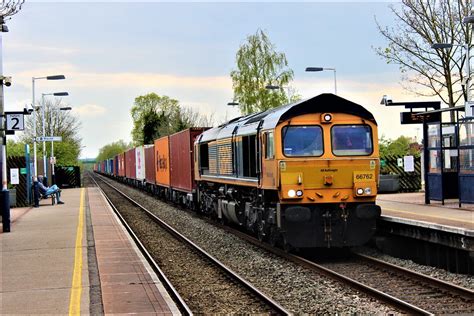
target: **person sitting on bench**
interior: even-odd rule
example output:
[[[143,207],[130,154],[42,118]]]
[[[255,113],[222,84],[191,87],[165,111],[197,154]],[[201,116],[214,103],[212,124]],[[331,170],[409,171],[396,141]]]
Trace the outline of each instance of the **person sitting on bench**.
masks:
[[[57,185],[53,184],[52,186],[48,187],[46,187],[43,183],[43,178],[42,176],[38,176],[38,184],[39,192],[44,196],[48,196],[54,194],[56,195],[56,198],[57,204],[64,204],[64,202],[60,200],[60,191],[61,191]]]

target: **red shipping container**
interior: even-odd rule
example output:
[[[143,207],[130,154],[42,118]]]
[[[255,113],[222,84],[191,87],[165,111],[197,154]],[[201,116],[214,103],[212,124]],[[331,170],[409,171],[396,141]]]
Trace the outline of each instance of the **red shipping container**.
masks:
[[[194,163],[193,159],[194,147],[194,142],[197,136],[199,136],[206,128],[191,128],[169,136],[170,148],[170,177],[171,187],[176,190],[187,192],[191,192],[195,189],[194,174]]]
[[[113,168],[112,173],[114,176],[118,176],[118,155],[116,155],[115,157],[114,155],[113,162]]]
[[[118,176],[123,177],[125,177],[125,153],[122,153],[118,154]]]
[[[135,162],[136,158],[135,153],[135,148],[133,148],[125,152],[125,174],[126,178],[133,179],[137,178],[136,177],[136,167]]]
[[[155,149],[154,145],[145,145],[144,152],[145,150],[145,178],[147,183],[150,183],[155,184]]]

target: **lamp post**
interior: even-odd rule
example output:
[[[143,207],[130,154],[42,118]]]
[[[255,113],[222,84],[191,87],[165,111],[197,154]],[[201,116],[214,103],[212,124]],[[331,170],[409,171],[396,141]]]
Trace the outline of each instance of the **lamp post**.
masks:
[[[55,165],[54,150],[54,141],[51,141],[51,185],[55,184],[55,168],[54,170]],[[60,107],[59,110],[61,111],[68,111],[73,109],[70,107]],[[51,137],[54,134],[52,120],[52,111],[51,114]],[[60,113],[59,111],[57,112]]]
[[[317,72],[327,70],[332,70],[334,74],[334,83],[335,93],[337,96],[337,85],[336,72],[336,68],[332,68],[314,67],[308,67],[304,70],[307,72]]]
[[[46,159],[47,155],[46,154],[45,125],[45,96],[69,96],[68,92],[58,92],[54,93],[42,93],[42,127],[43,147],[43,167],[44,173],[43,184],[47,186],[48,182],[47,175],[47,163]]]
[[[33,138],[34,138],[33,142],[34,152],[33,182],[34,192],[33,190],[34,196],[34,207],[39,207],[39,196],[37,176],[37,152],[36,139],[37,135],[36,128],[36,111],[34,111],[33,116],[33,125],[34,133]],[[35,81],[40,79],[53,80],[61,80],[65,79],[65,75],[50,75],[52,76],[32,77],[32,105],[36,110],[35,89]]]

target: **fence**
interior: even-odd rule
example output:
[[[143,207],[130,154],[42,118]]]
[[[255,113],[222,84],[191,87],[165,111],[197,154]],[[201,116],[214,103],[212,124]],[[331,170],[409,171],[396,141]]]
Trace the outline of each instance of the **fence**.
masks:
[[[27,186],[26,161],[25,157],[7,157],[7,173],[8,183],[11,183],[10,174],[10,170],[15,168],[19,169],[19,185],[13,185],[13,189],[9,188],[11,196],[16,191],[16,201],[15,205],[19,207],[23,207],[28,205],[27,196]]]
[[[403,159],[403,156],[397,156],[389,155],[382,158],[382,169],[383,173],[398,174],[399,176],[400,187],[399,192],[410,192],[419,191],[421,188],[421,161],[420,157],[414,157],[414,172],[405,172],[403,166],[398,166],[398,159]]]
[[[68,188],[81,187],[81,183],[80,168],[77,166],[55,166],[55,181],[59,188]]]

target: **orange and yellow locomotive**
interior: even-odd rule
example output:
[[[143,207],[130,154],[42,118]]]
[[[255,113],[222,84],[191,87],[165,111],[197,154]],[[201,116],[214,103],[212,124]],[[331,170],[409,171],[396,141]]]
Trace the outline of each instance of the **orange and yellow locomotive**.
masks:
[[[235,119],[215,128],[205,131],[197,137],[194,146],[194,170],[197,186],[192,203],[202,211],[255,232],[262,239],[274,243],[280,243],[285,247],[305,248],[316,247],[347,247],[361,245],[368,241],[374,232],[376,221],[380,214],[380,208],[375,204],[379,172],[379,158],[377,125],[373,115],[362,106],[332,94],[322,94],[310,99],[259,113]]]

